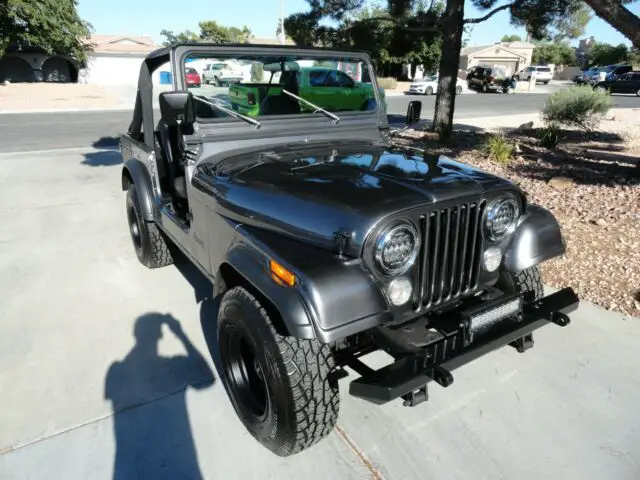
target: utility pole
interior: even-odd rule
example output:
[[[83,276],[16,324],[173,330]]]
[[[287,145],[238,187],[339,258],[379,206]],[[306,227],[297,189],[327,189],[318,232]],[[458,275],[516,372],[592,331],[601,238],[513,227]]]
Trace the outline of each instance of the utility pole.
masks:
[[[286,37],[285,33],[284,24],[284,0],[281,0],[281,14],[280,21],[281,25],[280,40],[281,45],[284,45]]]

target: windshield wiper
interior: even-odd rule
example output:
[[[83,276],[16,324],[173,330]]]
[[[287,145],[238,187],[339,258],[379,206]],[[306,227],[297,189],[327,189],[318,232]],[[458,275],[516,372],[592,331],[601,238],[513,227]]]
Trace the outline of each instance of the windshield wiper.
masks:
[[[295,99],[302,102],[316,110],[312,113],[320,112],[324,114],[328,117],[332,119],[334,124],[339,124],[340,118],[336,115],[310,102],[290,92],[285,89],[282,89],[282,92]]]
[[[224,107],[215,103],[211,102],[204,97],[198,95],[194,95],[194,98],[218,110],[228,114],[233,117],[244,121],[253,125],[258,129],[260,128],[261,124],[260,122],[254,119],[238,113]]]

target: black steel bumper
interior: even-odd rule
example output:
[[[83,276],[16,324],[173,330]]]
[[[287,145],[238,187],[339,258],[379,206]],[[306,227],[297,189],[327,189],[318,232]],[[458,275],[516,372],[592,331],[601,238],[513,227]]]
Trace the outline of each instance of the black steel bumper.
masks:
[[[545,297],[535,304],[524,304],[520,322],[503,322],[500,327],[472,341],[464,341],[468,336],[463,325],[449,332],[445,332],[435,341],[418,349],[410,349],[393,363],[378,370],[372,370],[359,361],[353,366],[362,376],[350,383],[350,394],[378,404],[382,404],[400,397],[405,398],[405,405],[413,405],[427,399],[426,386],[429,382],[434,381],[444,387],[449,386],[454,381],[451,371],[503,346],[512,345],[522,352],[533,345],[531,332],[550,323],[565,327],[569,322],[568,314],[578,308],[579,300],[572,288],[566,288]]]

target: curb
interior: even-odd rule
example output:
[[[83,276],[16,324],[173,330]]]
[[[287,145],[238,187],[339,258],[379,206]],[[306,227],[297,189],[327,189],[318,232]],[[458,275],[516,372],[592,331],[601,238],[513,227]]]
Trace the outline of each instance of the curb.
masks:
[[[129,111],[133,109],[132,107],[120,106],[122,107],[83,108],[62,108],[58,109],[54,108],[48,109],[27,109],[5,110],[0,110],[0,115],[22,114],[43,113],[56,113],[79,112],[89,112],[112,111]]]

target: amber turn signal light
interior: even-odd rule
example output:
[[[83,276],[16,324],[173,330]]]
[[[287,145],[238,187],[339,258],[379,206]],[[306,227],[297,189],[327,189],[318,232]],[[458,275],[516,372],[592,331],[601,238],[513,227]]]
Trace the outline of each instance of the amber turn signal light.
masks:
[[[272,276],[276,281],[280,281],[289,286],[294,286],[296,280],[295,276],[281,265],[273,260],[270,260],[270,268]]]

